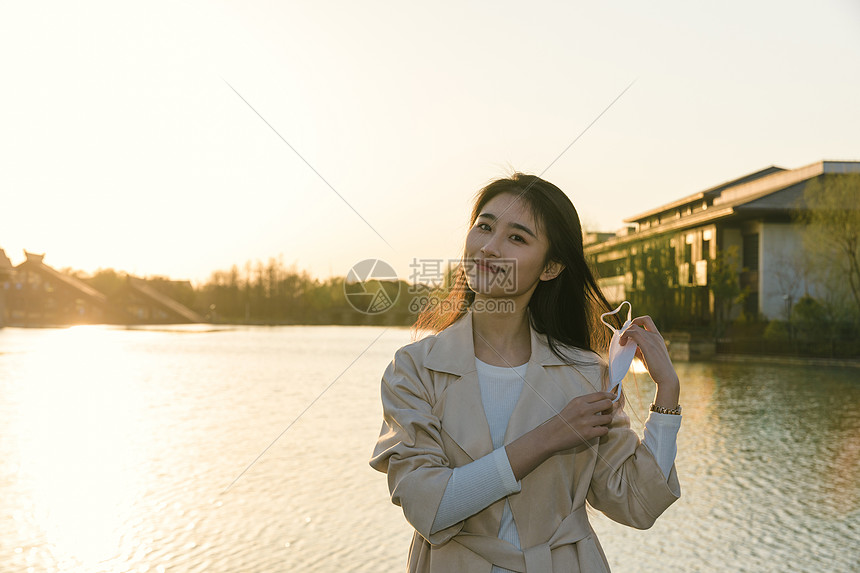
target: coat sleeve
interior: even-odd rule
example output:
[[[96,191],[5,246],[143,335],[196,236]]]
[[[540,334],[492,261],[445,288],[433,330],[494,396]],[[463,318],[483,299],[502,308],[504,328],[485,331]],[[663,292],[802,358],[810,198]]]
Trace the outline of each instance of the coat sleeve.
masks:
[[[673,503],[680,498],[680,487],[674,463],[667,478],[663,473],[653,454],[640,440],[637,434],[631,429],[628,415],[621,408],[615,414],[608,434],[600,438],[597,444],[597,456],[587,496],[588,503],[615,521],[639,529],[646,529],[652,526],[658,517]]]
[[[649,529],[666,509],[682,496],[674,463],[667,478],[654,455],[630,427],[630,420],[623,408],[616,411],[609,428],[609,433],[599,439],[596,444],[597,454],[586,499],[591,506],[601,511],[613,521],[639,529]],[[601,359],[598,364],[581,372],[596,391],[608,385],[608,370],[605,361]]]
[[[383,411],[383,424],[370,461],[371,467],[388,475],[388,484],[392,502],[402,508],[406,519],[418,533],[434,545],[443,544],[459,533],[463,526],[462,521],[431,535],[430,531],[448,482],[453,471],[442,445],[441,422],[433,410],[433,387],[427,370],[417,366],[413,357],[401,348],[383,374],[381,388]]]

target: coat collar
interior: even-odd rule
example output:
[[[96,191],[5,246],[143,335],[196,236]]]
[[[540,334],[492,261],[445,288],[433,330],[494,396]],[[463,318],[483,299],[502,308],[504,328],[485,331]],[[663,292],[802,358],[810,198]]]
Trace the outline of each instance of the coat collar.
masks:
[[[436,341],[426,358],[424,364],[429,369],[461,376],[476,370],[475,355],[473,336],[473,312],[470,308],[460,319],[436,335]],[[529,362],[544,366],[566,364],[552,352],[547,343],[546,335],[537,332],[529,319],[529,324],[531,340],[531,357]]]
[[[471,309],[456,322],[436,335],[436,341],[423,362],[427,369],[457,375],[458,379],[447,387],[441,413],[442,428],[473,461],[493,451],[493,445],[481,397],[475,358],[472,329],[472,314]],[[530,323],[531,337],[531,354],[524,379],[524,386],[507,426],[504,440],[506,444],[544,422],[563,408],[569,400],[587,390],[580,382],[563,382],[555,376],[551,376],[545,367],[566,365],[549,348],[546,342],[546,336],[536,332]],[[582,353],[582,351],[565,346],[565,350]],[[578,358],[585,358],[584,352]]]

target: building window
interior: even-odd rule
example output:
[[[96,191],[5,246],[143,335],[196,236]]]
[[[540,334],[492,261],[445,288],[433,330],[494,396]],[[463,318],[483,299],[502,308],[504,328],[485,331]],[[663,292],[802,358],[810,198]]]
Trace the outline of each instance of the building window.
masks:
[[[597,263],[596,268],[597,273],[600,278],[607,278],[619,276],[624,274],[626,265],[626,259],[616,259],[614,260],[610,260]]]
[[[750,271],[757,271],[759,268],[759,236],[756,232],[756,234],[745,235],[743,238],[743,267]]]

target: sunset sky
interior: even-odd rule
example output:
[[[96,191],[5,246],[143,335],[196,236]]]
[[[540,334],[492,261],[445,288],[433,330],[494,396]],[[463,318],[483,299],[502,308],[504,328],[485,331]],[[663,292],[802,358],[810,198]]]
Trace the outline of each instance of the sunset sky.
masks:
[[[353,264],[368,258],[383,258],[406,279],[412,259],[453,259],[459,255],[475,190],[512,169],[540,174],[557,158],[543,176],[570,195],[588,229],[615,231],[626,217],[773,164],[792,169],[824,159],[860,161],[860,5],[854,0],[729,2],[705,4],[694,2],[378,2],[6,2],[0,5],[0,245],[16,265],[26,250],[46,254],[46,264],[90,271],[106,266],[134,273],[204,281],[214,270],[279,256],[316,276],[345,275]],[[563,155],[557,157],[632,82],[630,89]]]

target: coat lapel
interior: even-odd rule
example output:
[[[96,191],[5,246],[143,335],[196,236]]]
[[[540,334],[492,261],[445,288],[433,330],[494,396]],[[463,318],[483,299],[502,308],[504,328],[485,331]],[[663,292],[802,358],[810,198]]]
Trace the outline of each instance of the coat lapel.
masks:
[[[471,309],[456,322],[436,335],[436,342],[426,357],[424,365],[431,370],[448,373],[460,377],[448,385],[442,415],[442,427],[473,460],[493,452],[493,447],[488,424],[482,403],[475,362]],[[573,396],[569,396],[554,380],[546,369],[565,364],[547,347],[545,335],[538,333],[530,324],[531,354],[527,367],[523,389],[506,430],[504,443],[508,443],[542,423],[561,410]]]
[[[467,373],[476,371],[475,356],[472,329],[472,312],[470,309],[459,319],[436,335],[436,341],[425,359],[424,364],[428,369],[462,376]]]
[[[424,366],[431,370],[460,377],[450,383],[445,390],[443,410],[440,415],[443,429],[473,461],[492,452],[493,448],[489,427],[483,407],[476,367],[472,328],[472,314],[471,310],[454,323],[436,335],[437,340],[425,359]]]

